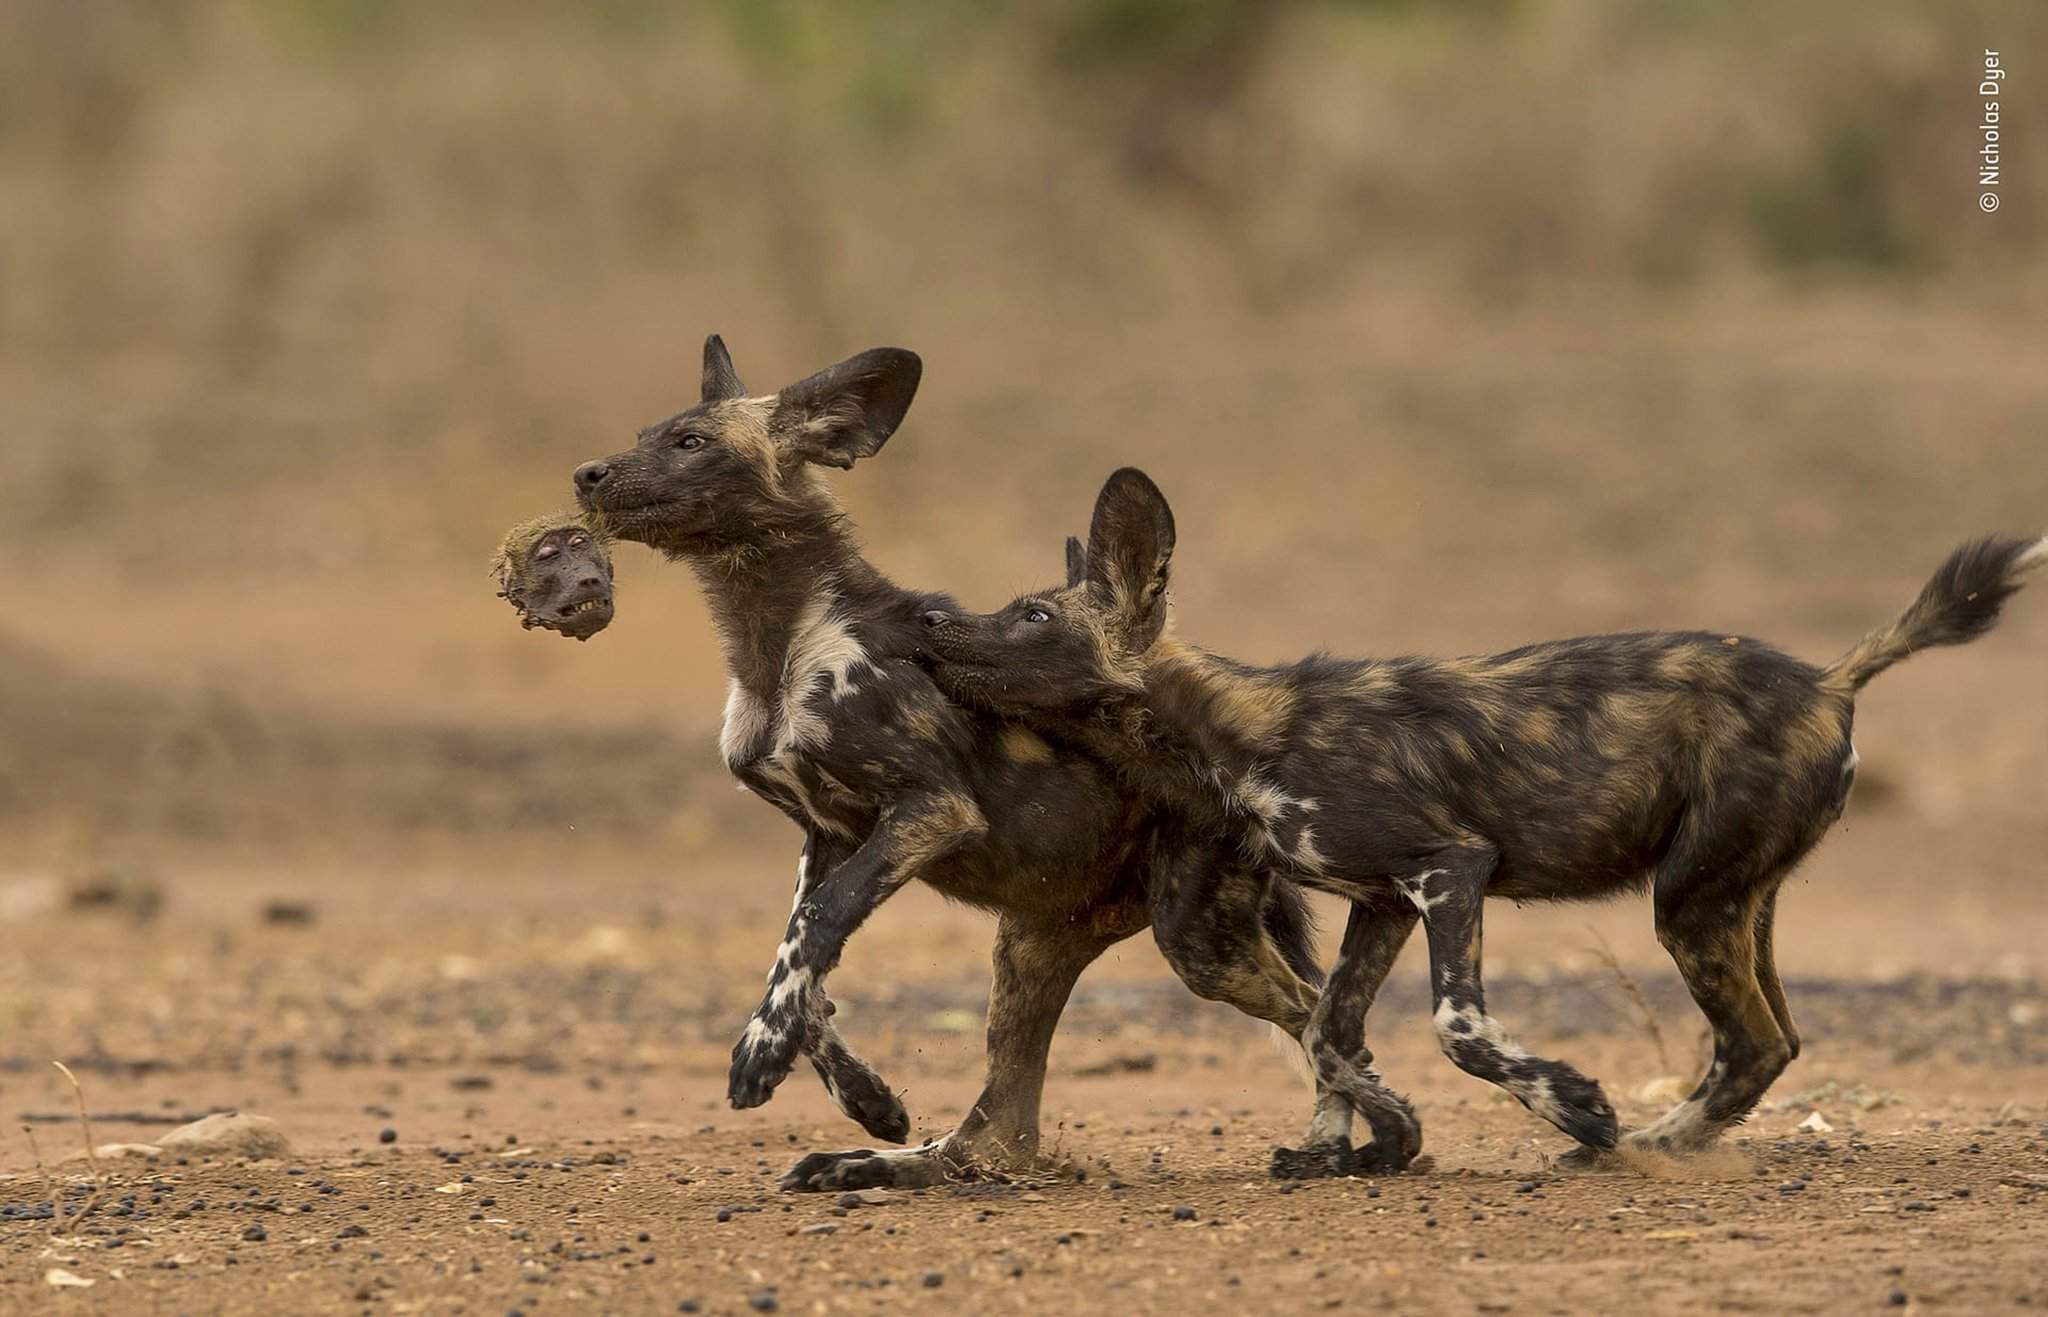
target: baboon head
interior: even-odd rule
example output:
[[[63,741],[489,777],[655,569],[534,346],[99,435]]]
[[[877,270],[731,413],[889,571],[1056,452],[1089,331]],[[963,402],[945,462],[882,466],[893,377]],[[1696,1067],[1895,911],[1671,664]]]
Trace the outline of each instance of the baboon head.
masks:
[[[1171,509],[1153,482],[1137,469],[1125,468],[1111,475],[1098,497],[1086,549],[1071,538],[1067,545],[1067,581],[1062,587],[1028,593],[993,613],[969,614],[938,610],[924,614],[923,661],[942,690],[958,701],[1004,713],[1072,710],[1141,693],[1147,653],[1164,632],[1168,610],[1167,586],[1175,534]]]
[[[872,348],[772,394],[749,397],[720,338],[714,334],[705,344],[700,403],[642,431],[634,448],[579,466],[572,479],[582,508],[600,517],[607,532],[675,554],[712,553],[789,536],[837,513],[815,472],[818,467],[846,468],[878,451],[903,420],[922,375],[916,354],[896,348]]]
[[[523,627],[547,629],[585,642],[607,626],[614,616],[613,570],[605,536],[594,529],[587,517],[565,512],[525,521],[508,531],[494,557],[491,570],[500,587],[497,593],[517,610]]]

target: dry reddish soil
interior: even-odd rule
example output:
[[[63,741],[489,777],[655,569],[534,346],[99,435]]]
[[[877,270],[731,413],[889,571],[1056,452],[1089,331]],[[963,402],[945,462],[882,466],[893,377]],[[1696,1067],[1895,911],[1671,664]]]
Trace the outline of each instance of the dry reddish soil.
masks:
[[[862,1142],[805,1071],[755,1113],[723,1108],[724,1056],[776,934],[774,911],[708,899],[746,855],[703,856],[679,877],[646,860],[536,846],[482,865],[445,855],[335,857],[294,871],[172,860],[160,911],[143,919],[127,890],[80,908],[43,878],[7,884],[0,1106],[32,1127],[68,1214],[92,1193],[69,1089],[46,1062],[62,1055],[78,1069],[98,1141],[147,1140],[194,1114],[235,1107],[275,1117],[295,1146],[281,1161],[108,1161],[93,1211],[52,1238],[48,1185],[19,1137],[0,1149],[0,1308],[8,1311],[482,1313],[879,1310],[1156,1311],[1213,1306],[1448,1312],[1998,1310],[2048,1303],[2048,994],[2029,963],[1974,967],[1892,910],[1893,946],[1840,947],[1823,930],[1868,902],[1857,893],[1793,888],[1785,943],[1807,1049],[1727,1154],[1696,1165],[1571,1174],[1551,1164],[1564,1140],[1436,1054],[1418,963],[1404,960],[1375,1014],[1383,1070],[1420,1103],[1430,1159],[1409,1175],[1292,1186],[1265,1176],[1268,1151],[1300,1129],[1306,1096],[1260,1028],[1181,991],[1141,937],[1085,977],[1055,1048],[1045,1121],[1063,1169],[1033,1183],[971,1183],[857,1200],[777,1192],[775,1179],[801,1152]],[[1630,1121],[1655,1113],[1644,1086],[1697,1065],[1698,1024],[1631,904],[1591,911],[1496,910],[1492,1006],[1529,1044],[1602,1075]],[[882,912],[835,981],[847,1032],[907,1094],[922,1136],[946,1128],[977,1088],[985,923],[921,895]],[[1598,965],[1597,937],[1609,939],[1644,1003]],[[1838,971],[1872,955],[1900,960],[1884,975]],[[92,1284],[53,1288],[53,1268]]]

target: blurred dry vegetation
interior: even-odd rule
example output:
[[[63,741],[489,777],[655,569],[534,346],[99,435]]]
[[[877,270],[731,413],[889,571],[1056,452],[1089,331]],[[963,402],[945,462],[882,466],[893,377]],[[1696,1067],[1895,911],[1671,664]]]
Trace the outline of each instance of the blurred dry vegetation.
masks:
[[[275,847],[320,833],[557,832],[577,821],[677,849],[719,835],[786,848],[785,824],[725,788],[709,745],[724,682],[688,573],[625,550],[620,621],[588,647],[518,630],[482,575],[498,529],[566,499],[568,470],[693,399],[697,343],[720,330],[758,390],[876,342],[920,349],[927,383],[909,424],[880,458],[839,481],[886,569],[985,606],[1047,575],[1110,467],[1147,465],[1180,507],[1182,630],[1245,656],[1494,648],[1572,630],[1689,624],[1759,632],[1822,659],[1902,602],[1953,539],[2048,524],[2042,319],[2048,119],[2014,127],[2002,213],[1976,210],[1974,84],[1983,45],[2010,49],[2016,88],[2048,67],[2048,9],[2035,3],[1640,0],[1270,3],[1248,0],[538,2],[515,0],[10,0],[0,14],[0,540],[13,569],[0,627],[0,827],[19,856],[65,861],[147,837]],[[2037,662],[2023,716],[2002,712],[2048,635],[2048,609],[2025,609],[1972,704],[1952,667],[1902,677],[1890,743],[1928,775],[1924,798],[2048,827],[2019,784],[2048,777]]]

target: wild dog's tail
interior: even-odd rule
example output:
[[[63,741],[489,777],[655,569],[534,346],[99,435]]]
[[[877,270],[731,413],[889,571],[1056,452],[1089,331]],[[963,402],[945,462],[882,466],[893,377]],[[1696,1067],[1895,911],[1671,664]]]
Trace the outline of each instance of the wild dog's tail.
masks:
[[[1313,914],[1298,887],[1284,880],[1275,880],[1269,885],[1261,912],[1261,922],[1282,957],[1298,976],[1319,989],[1325,982],[1324,972],[1315,957],[1316,926]]]
[[[1262,925],[1282,957],[1301,979],[1320,989],[1325,984],[1325,974],[1315,957],[1315,919],[1299,888],[1288,881],[1277,879],[1269,885],[1261,916]],[[1275,1024],[1269,1029],[1272,1041],[1290,1067],[1311,1088],[1315,1087],[1314,1075],[1301,1044]]]
[[[2037,539],[1985,537],[1957,548],[1923,588],[1916,600],[1893,622],[1867,635],[1849,652],[1823,672],[1822,685],[1847,693],[1858,691],[1878,674],[1921,649],[1967,643],[1989,630],[1997,621],[2003,602],[2020,588],[2029,572],[2048,564],[2048,535]]]

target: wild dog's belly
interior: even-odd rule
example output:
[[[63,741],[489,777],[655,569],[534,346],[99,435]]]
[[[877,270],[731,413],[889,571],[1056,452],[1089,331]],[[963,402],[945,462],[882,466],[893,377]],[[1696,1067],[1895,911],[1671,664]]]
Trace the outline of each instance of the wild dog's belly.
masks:
[[[990,826],[984,836],[940,859],[920,876],[947,897],[987,909],[1048,917],[1067,917],[1112,905],[1143,906],[1144,878],[1137,852],[1137,805],[1099,767],[1084,759],[1021,753],[1014,739],[980,728],[972,793]],[[905,774],[861,696],[859,671],[848,677],[812,683],[794,710],[774,710],[734,688],[722,741],[729,768],[746,788],[851,850],[867,838],[901,789]]]

